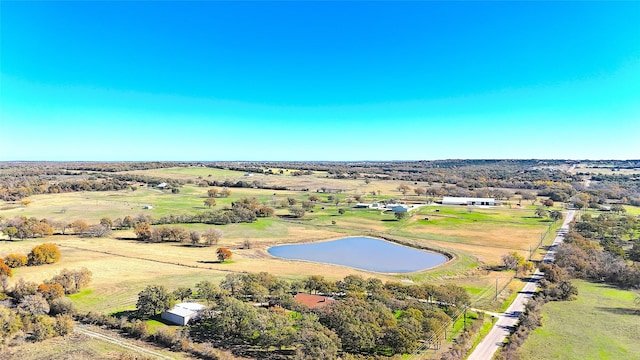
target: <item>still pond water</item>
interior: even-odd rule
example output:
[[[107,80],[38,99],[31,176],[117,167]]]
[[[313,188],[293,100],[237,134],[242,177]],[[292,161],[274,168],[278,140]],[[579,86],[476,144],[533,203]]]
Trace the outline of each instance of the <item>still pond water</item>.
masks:
[[[271,255],[282,258],[296,260],[303,260],[340,265],[371,271],[387,273],[401,273],[412,272],[427,269],[441,264],[447,261],[446,257],[437,253],[424,251],[396,244],[383,240],[365,237],[350,237],[331,241],[306,244],[284,245],[275,246],[267,249]]]

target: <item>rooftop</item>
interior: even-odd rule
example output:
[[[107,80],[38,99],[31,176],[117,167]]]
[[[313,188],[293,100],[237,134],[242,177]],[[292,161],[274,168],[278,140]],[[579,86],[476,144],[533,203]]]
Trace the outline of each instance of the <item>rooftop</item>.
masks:
[[[310,308],[316,308],[323,307],[335,301],[333,298],[324,296],[311,294],[301,293],[297,293],[295,296],[295,300],[305,305]]]

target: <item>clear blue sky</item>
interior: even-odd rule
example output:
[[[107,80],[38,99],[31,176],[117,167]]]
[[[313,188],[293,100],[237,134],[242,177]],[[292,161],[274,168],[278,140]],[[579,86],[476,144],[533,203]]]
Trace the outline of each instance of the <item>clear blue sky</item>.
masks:
[[[394,160],[472,158],[640,159],[640,2],[510,2],[362,2],[288,1],[284,2],[144,1],[12,2],[0,1],[0,160]]]

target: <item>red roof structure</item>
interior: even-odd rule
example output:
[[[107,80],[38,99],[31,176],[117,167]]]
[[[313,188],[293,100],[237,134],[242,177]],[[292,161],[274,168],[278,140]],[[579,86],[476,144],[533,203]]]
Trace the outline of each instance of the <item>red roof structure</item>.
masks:
[[[305,305],[310,308],[318,308],[323,307],[335,301],[333,298],[319,295],[308,294],[304,293],[297,293],[294,297],[296,301]]]

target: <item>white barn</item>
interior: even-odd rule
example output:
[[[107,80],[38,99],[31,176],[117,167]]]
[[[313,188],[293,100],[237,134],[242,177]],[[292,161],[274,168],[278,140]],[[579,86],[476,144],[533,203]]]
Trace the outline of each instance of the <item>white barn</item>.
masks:
[[[200,311],[204,310],[206,306],[197,303],[189,302],[184,303],[180,303],[175,305],[172,309],[165,311],[161,314],[161,318],[167,321],[178,325],[185,326],[189,321],[197,316]]]
[[[471,205],[494,206],[499,204],[494,198],[487,198],[465,197],[443,197],[442,202],[443,205]]]

